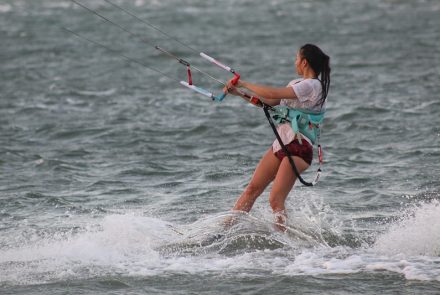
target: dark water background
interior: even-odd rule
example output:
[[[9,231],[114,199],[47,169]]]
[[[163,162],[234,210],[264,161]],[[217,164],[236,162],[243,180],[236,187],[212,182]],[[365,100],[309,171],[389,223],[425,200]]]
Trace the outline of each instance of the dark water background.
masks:
[[[68,28],[183,80],[187,69],[69,1],[37,0],[33,1],[3,0],[0,4],[0,294],[379,294],[440,294],[439,114],[440,108],[440,1],[431,0],[254,1],[211,0],[121,1],[116,2],[196,48],[236,68],[245,80],[280,86],[295,78],[293,62],[297,48],[308,41],[319,45],[331,56],[332,82],[322,140],[325,160],[324,174],[317,188],[295,187],[288,199],[290,233],[284,235],[273,230],[267,190],[258,201],[251,215],[236,216],[241,222],[226,231],[221,223],[250,178],[254,168],[274,138],[261,110],[231,96],[220,104],[182,88],[178,84],[110,52],[79,39],[61,28]],[[195,53],[156,32],[107,3],[95,0],[82,2],[134,32],[186,59],[224,81],[230,76],[198,57]],[[199,84],[218,92],[218,85],[195,73],[193,78]],[[310,180],[317,166],[304,175]]]

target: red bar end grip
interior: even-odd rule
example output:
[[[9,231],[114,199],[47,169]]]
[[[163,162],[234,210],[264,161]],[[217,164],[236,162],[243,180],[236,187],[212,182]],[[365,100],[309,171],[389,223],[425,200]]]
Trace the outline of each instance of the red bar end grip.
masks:
[[[234,77],[231,82],[232,82],[233,85],[235,85],[238,81],[240,79],[240,75],[236,73],[234,73]]]

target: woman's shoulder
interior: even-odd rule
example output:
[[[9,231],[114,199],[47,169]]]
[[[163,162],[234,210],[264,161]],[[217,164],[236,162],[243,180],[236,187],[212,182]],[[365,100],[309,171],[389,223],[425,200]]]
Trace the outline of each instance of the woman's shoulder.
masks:
[[[298,83],[305,84],[317,85],[321,85],[320,81],[318,79],[314,78],[297,78],[299,79],[295,79],[289,82],[289,85],[293,85]]]
[[[296,80],[291,81],[292,84],[288,83],[294,90],[300,100],[303,96],[309,97],[308,98],[319,95],[321,91],[322,87],[320,81],[317,79],[297,79],[300,81],[294,81]]]
[[[294,79],[289,84],[293,89],[298,99],[292,100],[287,100],[280,103],[283,105],[287,105],[294,108],[300,108],[307,109],[314,108],[316,104],[322,96],[322,87],[320,81],[317,79]]]
[[[305,79],[299,78],[301,79],[295,79],[289,82],[288,86],[290,86],[294,88],[308,89],[312,89],[315,91],[320,91],[322,87],[321,84],[321,82],[317,79],[313,79],[309,78]]]
[[[303,78],[296,78],[298,79],[291,80],[288,84],[288,86],[291,86],[300,82],[304,80]]]

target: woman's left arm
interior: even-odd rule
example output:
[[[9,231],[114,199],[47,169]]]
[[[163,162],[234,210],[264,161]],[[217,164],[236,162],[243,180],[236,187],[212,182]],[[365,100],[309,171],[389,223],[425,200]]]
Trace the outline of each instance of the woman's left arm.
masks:
[[[235,85],[231,83],[233,82],[232,78],[224,88],[225,93],[229,93],[238,96],[243,96],[237,88],[245,88],[251,91],[258,96],[265,103],[272,106],[278,105],[282,99],[296,99],[298,98],[294,90],[290,85],[286,87],[272,87],[250,83],[245,81],[239,80]]]

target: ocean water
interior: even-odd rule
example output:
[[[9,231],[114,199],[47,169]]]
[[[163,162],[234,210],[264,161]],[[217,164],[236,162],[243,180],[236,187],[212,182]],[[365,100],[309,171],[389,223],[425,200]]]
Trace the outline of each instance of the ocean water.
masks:
[[[297,49],[306,42],[316,43],[331,56],[332,82],[322,140],[325,161],[321,182],[311,189],[297,184],[288,197],[288,233],[276,232],[268,200],[269,189],[260,197],[250,214],[232,214],[230,209],[252,176],[254,167],[275,139],[262,111],[235,97],[227,97],[221,104],[183,88],[173,80],[122,58],[119,54],[135,58],[175,79],[186,79],[186,68],[156,51],[142,39],[169,50],[223,81],[231,76],[200,58],[197,54],[101,0],[80,1],[141,37],[131,36],[68,0],[1,0],[0,11],[0,294],[440,294],[440,120],[440,2],[436,0],[373,0],[369,1],[207,0],[113,0],[118,4],[198,49],[234,67],[246,80],[280,87],[295,78],[294,59]],[[194,71],[194,82],[217,93],[222,87]],[[73,36],[64,27],[110,47],[112,52]],[[238,223],[226,229],[222,221],[233,216]],[[317,167],[316,162],[303,177],[310,181]]]

